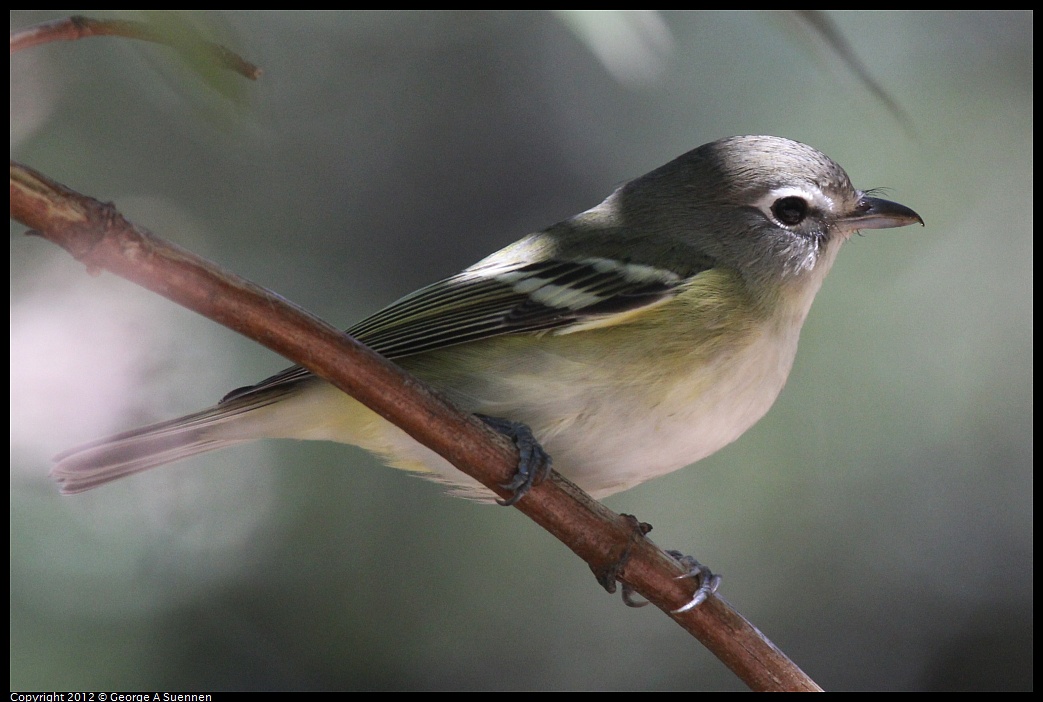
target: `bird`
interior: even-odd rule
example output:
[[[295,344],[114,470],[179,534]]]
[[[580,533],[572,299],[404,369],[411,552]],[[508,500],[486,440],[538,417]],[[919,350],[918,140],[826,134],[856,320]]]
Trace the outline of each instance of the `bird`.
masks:
[[[860,230],[895,228],[925,222],[912,208],[856,190],[842,166],[809,145],[776,136],[733,136],[705,144],[623,185],[595,207],[521,239],[452,276],[409,294],[349,328],[347,333],[437,389],[465,411],[530,429],[558,472],[598,499],[688,466],[732,443],[765,415],[781,391],[793,365],[800,332],[813,301],[844,242]],[[324,440],[358,445],[392,465],[443,483],[460,496],[491,501],[495,494],[376,413],[298,365],[249,386],[231,391],[212,407],[179,418],[134,429],[65,451],[56,457],[52,475],[64,494],[77,493],[191,456],[265,438]]]

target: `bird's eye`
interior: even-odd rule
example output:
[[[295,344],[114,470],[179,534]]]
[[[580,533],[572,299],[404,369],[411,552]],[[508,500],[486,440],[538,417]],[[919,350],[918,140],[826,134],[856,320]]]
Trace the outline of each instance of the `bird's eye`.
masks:
[[[774,202],[771,207],[772,213],[781,224],[788,226],[794,226],[801,223],[808,215],[809,207],[807,201],[800,197],[794,196],[788,196],[779,199]]]

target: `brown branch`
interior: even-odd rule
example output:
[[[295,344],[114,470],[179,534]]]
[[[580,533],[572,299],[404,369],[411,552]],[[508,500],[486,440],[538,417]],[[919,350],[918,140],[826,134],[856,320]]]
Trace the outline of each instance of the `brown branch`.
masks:
[[[10,216],[67,251],[91,271],[108,270],[237,331],[301,365],[345,391],[502,496],[507,496],[501,486],[515,473],[518,452],[509,441],[472,416],[457,410],[430,388],[343,333],[274,294],[151,234],[125,219],[111,204],[103,203],[70,190],[35,171],[12,161],[10,175]],[[652,543],[636,520],[612,512],[555,472],[515,505],[586,561],[596,573],[610,572],[621,564],[618,577],[690,631],[754,690],[819,690],[817,686],[753,626],[717,595],[692,611],[679,614],[672,612],[691,600],[695,583],[681,576],[679,564]]]

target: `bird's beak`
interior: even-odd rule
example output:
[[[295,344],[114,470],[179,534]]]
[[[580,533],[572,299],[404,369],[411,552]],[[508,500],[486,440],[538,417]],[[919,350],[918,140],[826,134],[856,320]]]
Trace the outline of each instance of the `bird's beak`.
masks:
[[[898,203],[882,199],[866,196],[862,196],[858,201],[853,212],[841,218],[840,223],[845,230],[877,229],[896,228],[918,223],[924,227],[923,219],[913,210]]]

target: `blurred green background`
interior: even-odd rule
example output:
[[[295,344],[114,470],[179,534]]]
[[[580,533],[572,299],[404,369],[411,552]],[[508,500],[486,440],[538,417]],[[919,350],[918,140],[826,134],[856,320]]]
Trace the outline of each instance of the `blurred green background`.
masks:
[[[1032,367],[1033,13],[830,13],[859,59],[909,116],[909,129],[797,17],[784,13],[224,13],[187,16],[265,69],[256,85],[236,78],[237,107],[205,86],[162,47],[106,38],[44,46],[11,57],[12,157],[96,198],[112,201],[133,220],[343,326],[531,231],[594,205],[618,185],[702,143],[731,134],[768,133],[805,141],[835,158],[860,188],[878,187],[923,215],[928,227],[871,233],[848,242],[810,315],[790,382],[771,413],[740,441],[698,465],[610,498],[607,505],[653,523],[656,543],[693,553],[725,576],[722,593],[824,687],[832,689],[1030,689],[1032,682]],[[104,434],[195,409],[286,366],[284,359],[112,275],[90,276],[63,252],[11,224],[11,688],[16,689],[745,689],[722,665],[658,611],[629,609],[600,589],[585,565],[519,513],[450,498],[438,486],[383,467],[361,451],[341,445],[268,442],[207,456],[75,497],[61,497],[46,475],[53,453]],[[12,29],[61,15],[13,11]]]

